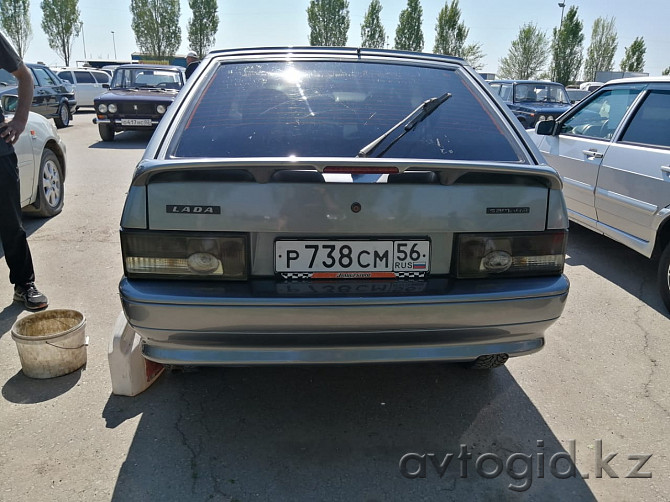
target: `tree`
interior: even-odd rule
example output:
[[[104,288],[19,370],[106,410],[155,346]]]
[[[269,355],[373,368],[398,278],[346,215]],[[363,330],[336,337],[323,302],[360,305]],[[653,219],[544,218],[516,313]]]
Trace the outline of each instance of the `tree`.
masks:
[[[625,49],[625,55],[621,62],[621,71],[628,72],[643,72],[644,70],[646,48],[643,37],[636,37],[632,44]]]
[[[501,58],[499,62],[498,73],[500,78],[519,79],[532,79],[539,78],[539,74],[543,71],[547,62],[549,55],[549,41],[545,33],[532,23],[529,23],[522,26],[517,37],[513,42],[506,57]]]
[[[32,32],[29,13],[30,0],[5,0],[0,3],[1,7],[0,12],[0,24],[13,44],[22,60],[32,37]]]
[[[593,25],[590,45],[587,50],[587,55],[584,66],[584,79],[588,81],[596,81],[596,72],[601,71],[612,71],[614,68],[614,57],[618,47],[617,34],[614,19],[607,19],[598,17],[595,21]]]
[[[219,23],[219,19],[217,13],[218,8],[216,0],[189,0],[189,6],[192,10],[193,16],[188,23],[188,36],[190,49],[197,53],[202,59],[205,55],[214,44],[215,38]]]
[[[386,36],[384,28],[381,22],[380,16],[382,8],[380,0],[372,0],[366,13],[361,28],[361,46],[367,48],[384,48],[386,43]]]
[[[80,12],[78,6],[78,0],[43,0],[40,4],[43,14],[41,26],[47,37],[49,46],[53,50],[64,60],[65,66],[69,66],[73,42],[78,36],[81,30]]]
[[[571,5],[560,27],[553,30],[552,53],[552,75],[553,80],[561,83],[567,85],[577,80],[582,65],[583,57],[583,23],[577,18],[578,8]]]
[[[663,70],[662,75],[665,76],[670,75],[670,67],[667,67],[667,68]]]
[[[166,58],[174,55],[181,44],[181,29],[179,25],[180,7],[179,0],[131,0],[130,8],[132,15],[132,21],[131,26],[134,32],[137,45],[142,53],[159,58]]]
[[[423,10],[420,4],[419,0],[408,0],[407,8],[402,10],[399,17],[399,23],[396,29],[395,40],[395,49],[400,50],[422,52],[424,45],[424,39],[422,31],[422,20]]]
[[[450,5],[447,1],[439,13],[435,29],[436,33],[435,44],[433,52],[439,54],[452,55],[466,59],[474,68],[481,69],[479,62],[483,59],[484,55],[481,49],[481,44],[476,43],[467,45],[465,43],[469,33],[469,29],[460,20],[461,13],[458,0],[452,0]]]
[[[345,46],[347,43],[347,37],[350,24],[349,13],[349,2],[346,0],[311,0],[307,10],[308,22],[311,31],[309,41],[311,46]]]

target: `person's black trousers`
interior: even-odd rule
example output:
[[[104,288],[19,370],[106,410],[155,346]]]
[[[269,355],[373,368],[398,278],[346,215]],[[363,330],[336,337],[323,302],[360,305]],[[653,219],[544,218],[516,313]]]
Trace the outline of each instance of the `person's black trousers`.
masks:
[[[20,187],[16,153],[9,154],[0,156],[0,239],[4,252],[6,261],[10,270],[10,283],[22,285],[34,281],[34,272],[32,259],[27,241],[26,234],[22,224],[22,218],[20,198]]]

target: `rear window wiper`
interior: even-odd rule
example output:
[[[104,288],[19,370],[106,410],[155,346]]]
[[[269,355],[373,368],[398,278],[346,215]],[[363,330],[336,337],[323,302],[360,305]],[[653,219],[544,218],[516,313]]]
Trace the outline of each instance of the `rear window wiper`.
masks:
[[[360,150],[357,157],[369,157],[374,150],[389,136],[398,129],[402,127],[404,128],[403,132],[390,143],[378,156],[379,158],[383,155],[401,138],[408,132],[412,130],[422,121],[435,111],[441,105],[451,97],[451,93],[448,92],[440,96],[427,99],[399,122]]]

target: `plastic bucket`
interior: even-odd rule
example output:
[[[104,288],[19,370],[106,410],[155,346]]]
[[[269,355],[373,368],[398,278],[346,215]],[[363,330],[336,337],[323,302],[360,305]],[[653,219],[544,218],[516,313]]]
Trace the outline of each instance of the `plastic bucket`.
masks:
[[[86,364],[88,339],[85,335],[85,327],[86,321],[83,314],[75,310],[55,309],[32,314],[15,322],[11,329],[11,334],[16,344],[24,374],[29,377],[42,379],[55,377],[71,373]]]

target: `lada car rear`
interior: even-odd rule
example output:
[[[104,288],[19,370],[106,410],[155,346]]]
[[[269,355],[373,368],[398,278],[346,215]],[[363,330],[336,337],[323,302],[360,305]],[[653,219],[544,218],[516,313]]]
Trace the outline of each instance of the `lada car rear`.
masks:
[[[509,357],[532,353],[544,347],[546,330],[561,316],[570,286],[563,273],[568,221],[559,175],[545,163],[514,115],[494,96],[490,87],[462,59],[383,50],[288,48],[212,51],[162,119],[134,173],[123,212],[121,234],[124,275],[119,285],[122,307],[130,326],[141,336],[144,356],[151,361],[181,365],[244,365],[459,361],[480,369],[500,366]]]
[[[154,130],[174,100],[185,81],[182,68],[168,66],[128,64],[117,67],[109,85],[104,83],[103,87],[109,87],[108,91],[94,98],[94,105],[97,117],[92,120],[98,125],[100,137],[104,141],[113,141],[117,132],[128,130]]]

